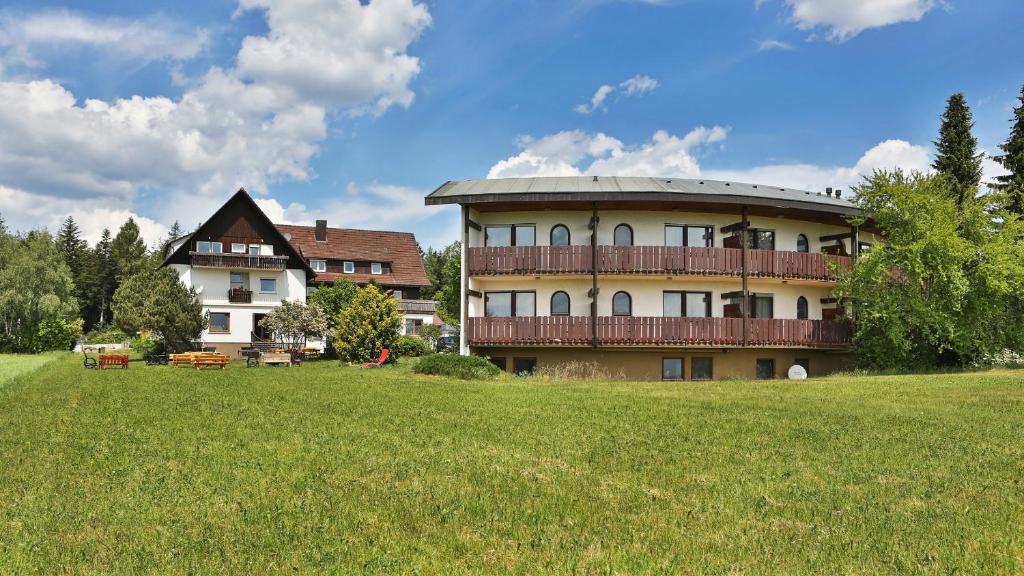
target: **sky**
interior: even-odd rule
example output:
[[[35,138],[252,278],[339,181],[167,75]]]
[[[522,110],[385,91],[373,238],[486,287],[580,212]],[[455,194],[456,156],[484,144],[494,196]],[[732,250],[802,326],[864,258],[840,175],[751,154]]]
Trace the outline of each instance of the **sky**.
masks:
[[[979,148],[992,153],[1008,134],[1011,111],[1024,83],[1024,3],[1017,0],[279,0],[74,1],[6,0],[0,4],[0,213],[10,229],[56,228],[72,214],[90,242],[134,216],[149,244],[157,243],[176,220],[187,231],[200,223],[241,186],[247,189],[276,223],[310,224],[322,217],[330,226],[413,231],[423,246],[441,247],[457,239],[457,208],[424,206],[423,197],[448,180],[543,175],[623,175],[720,179],[816,190],[829,186],[847,190],[876,168],[928,171],[944,102],[954,92],[963,92],[975,116]],[[985,161],[986,179],[1001,172],[995,162]]]

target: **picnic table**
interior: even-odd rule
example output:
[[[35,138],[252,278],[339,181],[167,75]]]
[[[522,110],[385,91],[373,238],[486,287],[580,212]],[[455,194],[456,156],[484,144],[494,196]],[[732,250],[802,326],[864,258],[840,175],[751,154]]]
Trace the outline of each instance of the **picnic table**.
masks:
[[[128,355],[116,354],[101,354],[99,357],[99,367],[102,369],[111,366],[118,366],[125,369],[128,369]]]
[[[226,354],[211,352],[187,352],[189,353],[175,354],[170,355],[170,362],[172,366],[191,366],[197,369],[214,367],[223,369],[229,363],[230,359]]]
[[[320,349],[311,347],[305,347],[299,351],[301,355],[304,359],[318,359],[321,353]]]

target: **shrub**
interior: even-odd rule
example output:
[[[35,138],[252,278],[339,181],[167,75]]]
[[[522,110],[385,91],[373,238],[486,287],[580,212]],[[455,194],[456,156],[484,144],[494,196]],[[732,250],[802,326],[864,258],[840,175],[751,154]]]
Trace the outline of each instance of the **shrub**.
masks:
[[[984,355],[975,362],[972,367],[977,368],[999,367],[1006,368],[1017,368],[1024,367],[1024,356],[1012,350],[1005,349],[1000,352]]]
[[[335,349],[341,359],[351,362],[364,362],[376,359],[383,348],[394,349],[401,323],[401,317],[398,312],[396,300],[389,294],[384,293],[376,286],[372,284],[361,289],[347,308],[340,314],[334,336]]]
[[[109,344],[126,342],[131,338],[123,331],[111,325],[99,324],[84,336],[88,344]]]
[[[42,321],[33,340],[32,351],[39,352],[53,350],[70,350],[77,339],[82,333],[82,327],[83,321],[79,318],[69,320],[61,318],[51,318]]]
[[[163,347],[161,342],[155,340],[148,335],[141,335],[131,340],[130,348],[141,355],[159,353]]]
[[[426,355],[432,351],[430,343],[426,340],[417,336],[407,335],[403,335],[398,337],[392,350],[395,355],[401,357],[408,356],[413,357]]]
[[[413,369],[415,373],[443,376],[467,380],[472,379],[488,379],[496,377],[501,373],[500,369],[485,358],[477,356],[465,356],[450,354],[432,354],[419,359]]]
[[[568,380],[625,380],[625,375],[620,371],[613,374],[596,361],[569,361],[557,364],[543,366],[534,370],[534,376],[545,379]]]

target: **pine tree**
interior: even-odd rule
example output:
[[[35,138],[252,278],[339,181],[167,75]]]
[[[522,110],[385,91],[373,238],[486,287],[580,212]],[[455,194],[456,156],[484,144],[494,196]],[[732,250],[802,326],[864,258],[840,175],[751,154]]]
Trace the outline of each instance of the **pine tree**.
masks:
[[[1022,86],[1021,94],[1018,98],[1020,104],[1013,109],[1014,117],[1010,135],[1005,142],[999,145],[1004,154],[994,157],[1009,173],[996,177],[996,182],[990,183],[990,187],[1004,195],[1007,209],[1014,213],[1024,216],[1024,86]]]
[[[110,230],[105,228],[102,233],[101,240],[97,243],[93,253],[96,281],[94,285],[94,293],[92,298],[98,323],[103,324],[109,323],[111,319],[110,307],[113,294],[118,286],[116,266],[112,251],[112,242]]]
[[[982,174],[981,165],[983,155],[976,150],[977,140],[971,133],[974,123],[971,112],[962,93],[956,93],[949,98],[946,109],[942,116],[942,121],[938,140],[933,142],[938,152],[932,166],[935,170],[951,179],[953,185],[952,190],[958,207],[973,199]]]
[[[165,240],[161,243],[160,252],[155,259],[158,263],[168,256],[168,251],[173,241],[183,236],[183,231],[178,221],[176,220],[171,227]]]
[[[79,315],[89,328],[92,324],[88,321],[89,311],[92,306],[93,282],[95,269],[90,261],[87,241],[81,238],[81,231],[72,216],[68,216],[64,221],[56,237],[56,246],[64,261],[70,269],[74,286],[74,294],[79,304]]]
[[[1,213],[0,215],[0,235],[6,235],[8,231],[7,232],[6,222]]]
[[[111,251],[116,268],[117,278],[119,282],[136,273],[140,272],[145,266],[146,254],[146,247],[140,235],[139,228],[133,218],[129,218],[122,226],[112,242]]]

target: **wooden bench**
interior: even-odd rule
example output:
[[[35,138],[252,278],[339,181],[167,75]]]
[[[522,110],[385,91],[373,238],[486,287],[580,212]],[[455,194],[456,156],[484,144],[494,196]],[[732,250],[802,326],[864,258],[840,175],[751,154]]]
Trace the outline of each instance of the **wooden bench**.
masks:
[[[191,366],[193,361],[193,355],[196,353],[184,353],[180,354],[171,354],[169,357],[170,362],[173,367],[184,366]]]
[[[101,369],[109,366],[118,366],[125,369],[128,369],[128,355],[110,354],[101,354],[99,357],[99,366]]]
[[[262,354],[261,361],[264,365],[277,364],[283,364],[290,367],[292,363],[292,358],[290,353],[284,352],[269,352]]]
[[[207,368],[214,368],[214,367],[222,369],[229,363],[230,359],[227,355],[223,354],[209,353],[204,353],[193,357],[193,365],[196,369]]]

